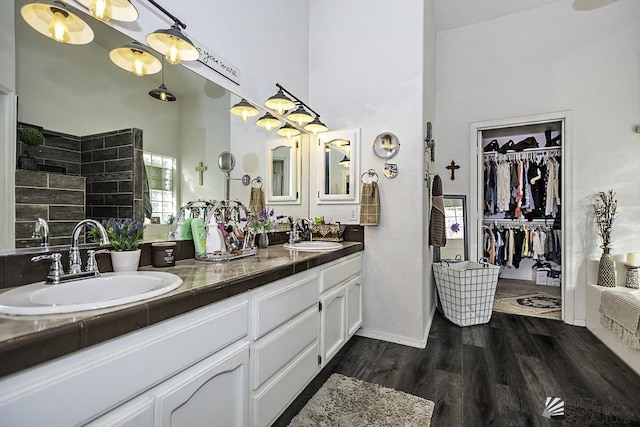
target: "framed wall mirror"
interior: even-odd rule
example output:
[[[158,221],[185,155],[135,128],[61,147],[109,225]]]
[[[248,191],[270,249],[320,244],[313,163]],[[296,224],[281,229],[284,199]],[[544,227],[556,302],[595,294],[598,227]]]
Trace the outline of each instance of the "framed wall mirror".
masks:
[[[358,203],[359,185],[358,187],[359,167],[360,129],[350,129],[323,133],[319,136],[318,169],[318,204],[347,204]]]
[[[267,142],[267,150],[266,157],[267,161],[266,200],[268,204],[301,204],[300,189],[301,164],[300,147],[300,137],[293,137],[295,138],[273,140]]]
[[[440,248],[440,255],[441,259],[453,259],[468,260],[468,243],[467,218],[466,195],[444,195],[445,225],[447,241],[446,246]]]

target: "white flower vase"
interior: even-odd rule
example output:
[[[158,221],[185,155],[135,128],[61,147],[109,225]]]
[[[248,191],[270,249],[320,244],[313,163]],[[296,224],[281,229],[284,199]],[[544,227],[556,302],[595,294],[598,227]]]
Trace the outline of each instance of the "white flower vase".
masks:
[[[138,249],[133,251],[112,251],[110,252],[113,270],[115,272],[132,272],[137,271],[142,250]]]

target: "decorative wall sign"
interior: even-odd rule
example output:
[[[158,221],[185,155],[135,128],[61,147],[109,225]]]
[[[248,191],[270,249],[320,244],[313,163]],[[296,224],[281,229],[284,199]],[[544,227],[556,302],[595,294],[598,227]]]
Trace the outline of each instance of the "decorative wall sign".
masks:
[[[197,62],[211,70],[226,78],[235,84],[240,85],[240,70],[229,61],[223,58],[219,55],[194,38],[191,38],[196,48],[200,54],[200,56]],[[182,64],[188,67],[188,63]]]

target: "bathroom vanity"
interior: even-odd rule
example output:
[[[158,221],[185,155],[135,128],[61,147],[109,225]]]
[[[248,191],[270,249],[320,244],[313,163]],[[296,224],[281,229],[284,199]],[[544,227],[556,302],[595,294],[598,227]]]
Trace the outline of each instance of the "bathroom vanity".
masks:
[[[156,299],[109,310],[96,310],[52,317],[0,318],[0,358],[4,366],[0,380],[0,425],[23,426],[43,425],[142,426],[192,426],[196,425],[269,426],[359,328],[362,322],[362,243],[345,242],[342,249],[331,252],[290,252],[274,245],[257,257],[216,264],[185,260],[163,270],[179,275],[184,281],[180,288]]]

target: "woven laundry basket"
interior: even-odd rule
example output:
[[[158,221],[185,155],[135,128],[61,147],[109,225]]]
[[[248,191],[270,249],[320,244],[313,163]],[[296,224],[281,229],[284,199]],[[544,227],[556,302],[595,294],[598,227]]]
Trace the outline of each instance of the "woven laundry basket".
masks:
[[[456,325],[465,326],[487,323],[491,317],[493,304],[500,267],[492,265],[466,261],[448,264],[448,262],[434,263],[433,268],[436,286],[444,316]]]

